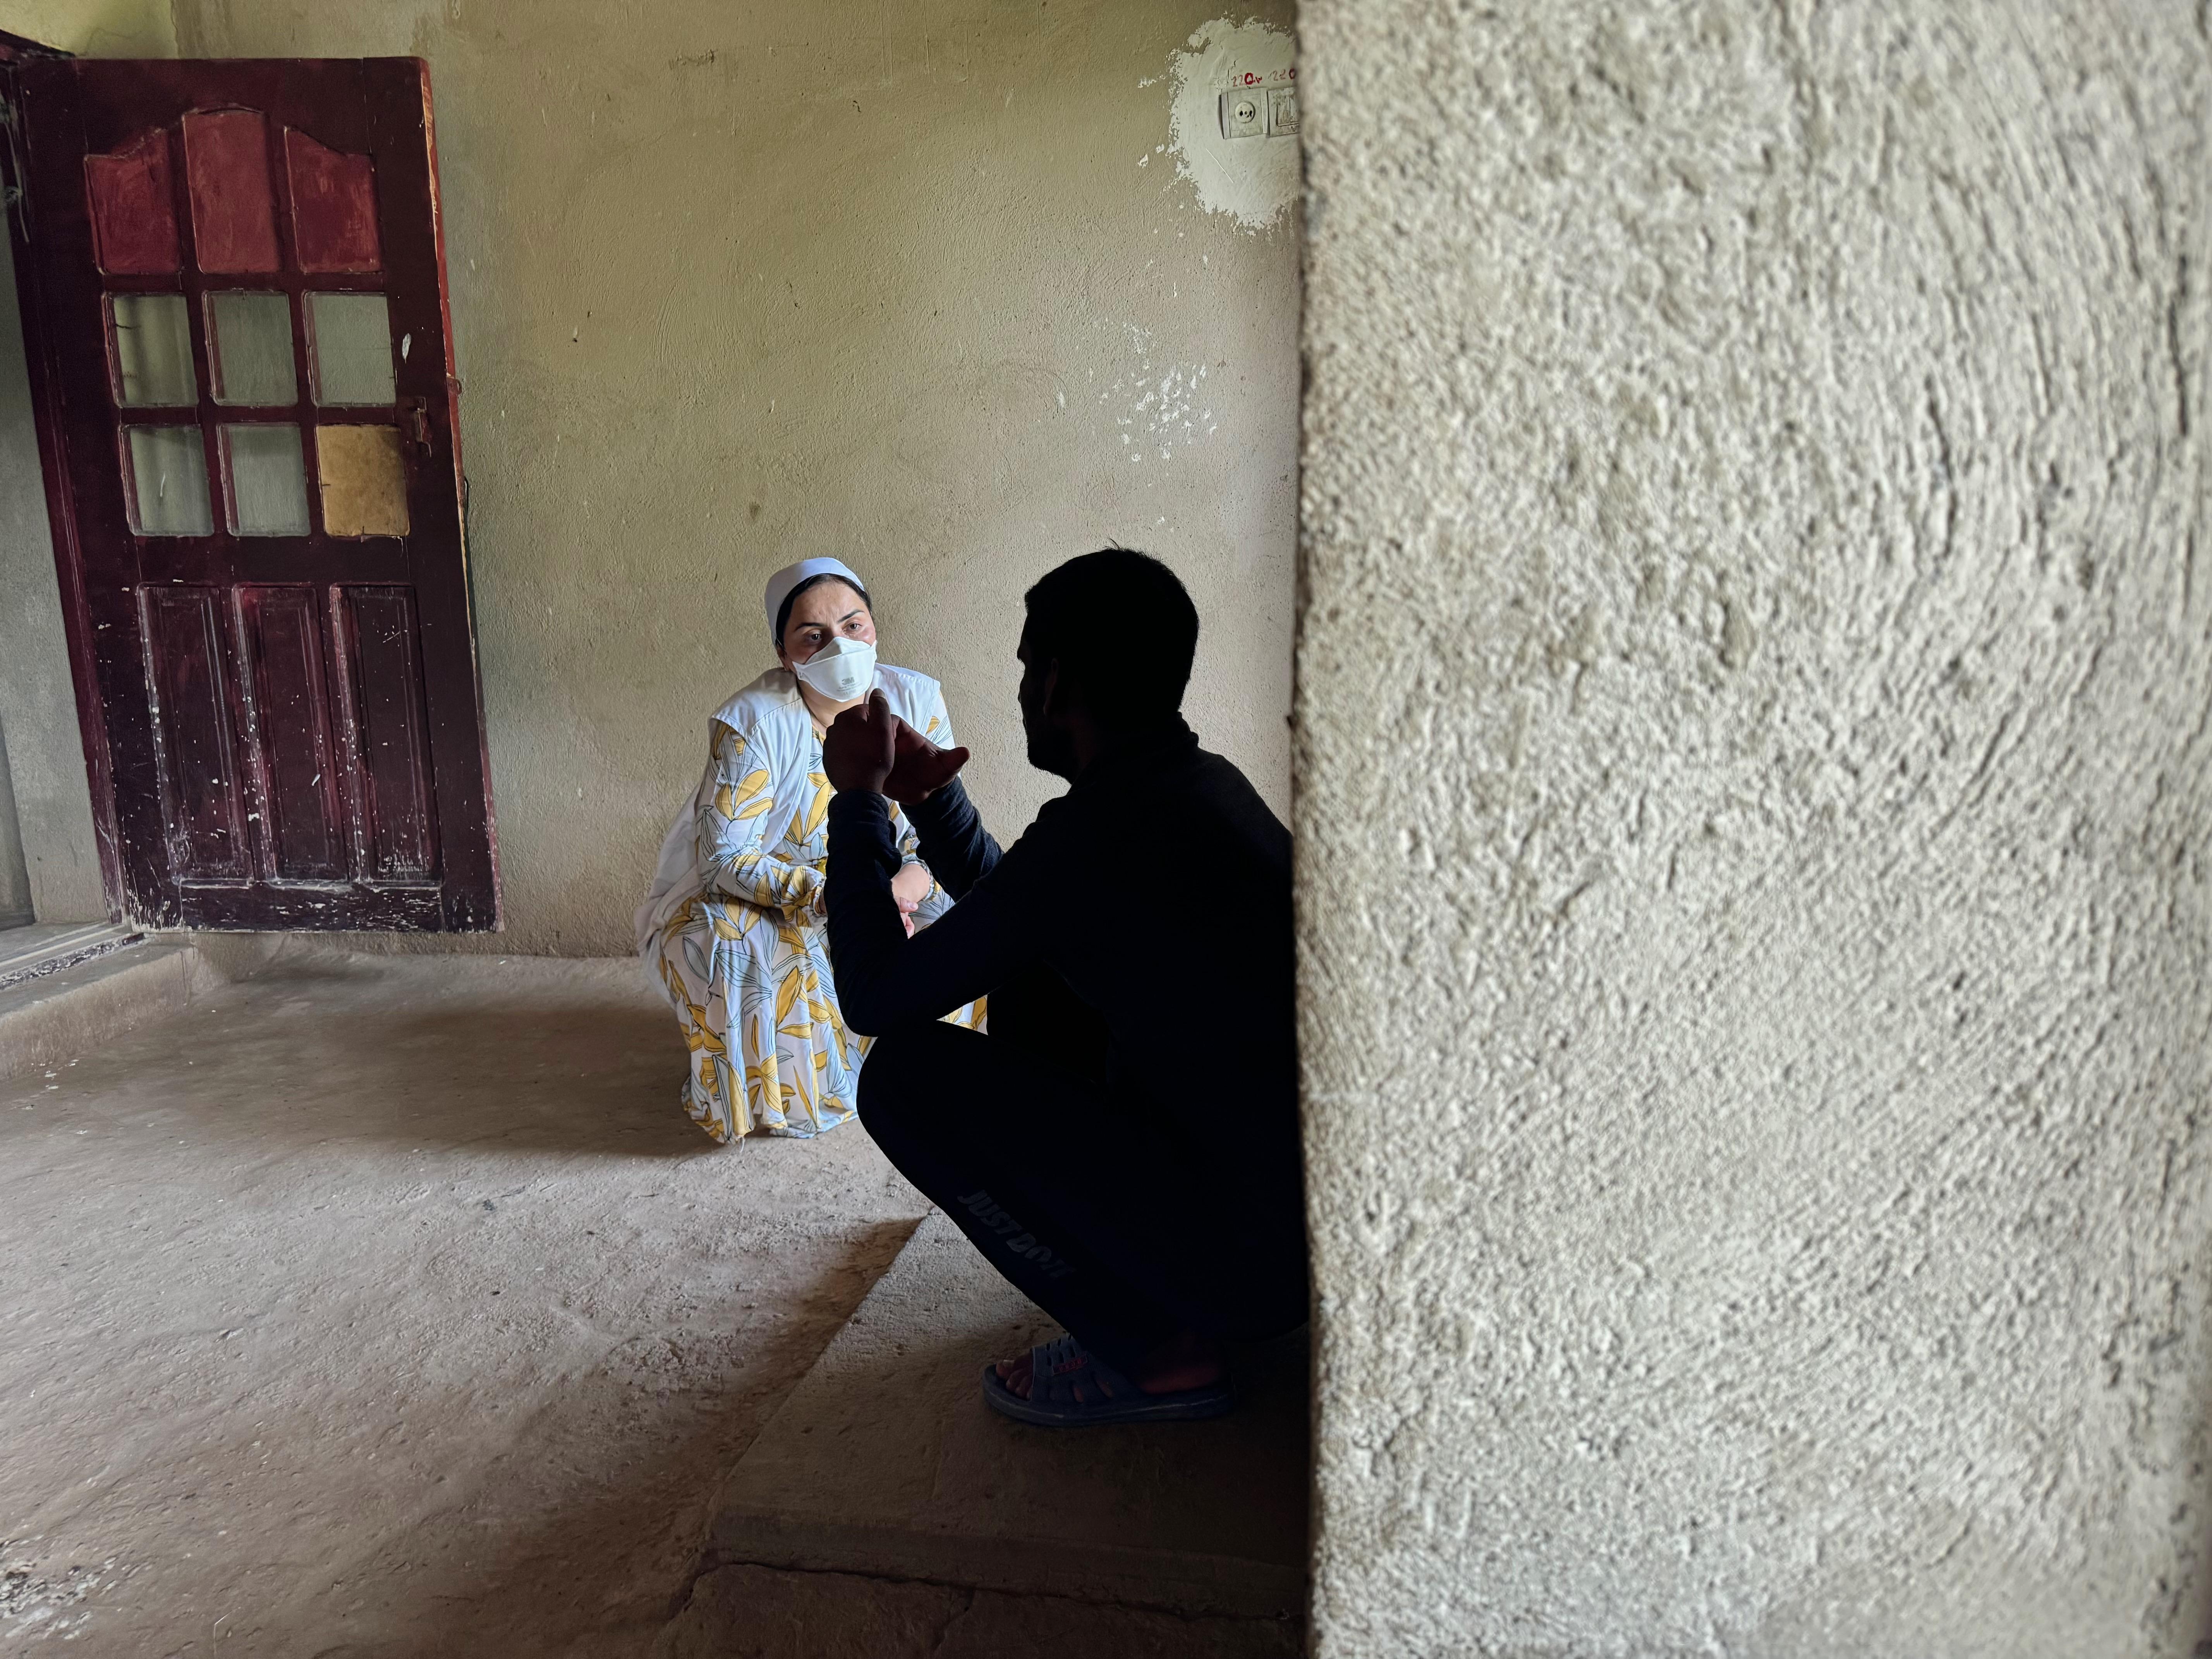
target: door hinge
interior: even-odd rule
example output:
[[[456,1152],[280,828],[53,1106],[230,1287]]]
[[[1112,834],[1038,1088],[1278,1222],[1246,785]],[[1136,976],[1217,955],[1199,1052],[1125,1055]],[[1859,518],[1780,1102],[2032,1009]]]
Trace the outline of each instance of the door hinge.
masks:
[[[428,401],[420,398],[404,398],[399,399],[397,405],[403,448],[409,453],[418,456],[428,455],[431,447]]]

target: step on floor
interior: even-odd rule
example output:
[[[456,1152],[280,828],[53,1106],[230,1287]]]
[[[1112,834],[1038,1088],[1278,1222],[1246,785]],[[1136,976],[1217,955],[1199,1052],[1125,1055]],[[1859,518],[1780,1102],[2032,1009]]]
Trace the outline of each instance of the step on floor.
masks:
[[[0,988],[50,974],[140,942],[143,934],[111,923],[34,924],[0,929]]]
[[[1185,1616],[1297,1619],[1304,1603],[1309,1468],[1308,1358],[1303,1334],[1238,1357],[1239,1408],[1212,1422],[1053,1431],[1019,1425],[993,1413],[980,1398],[978,1375],[988,1360],[1017,1352],[1054,1329],[1041,1311],[998,1276],[945,1216],[933,1211],[738,1465],[720,1492],[708,1542],[708,1569],[737,1565],[859,1575],[1152,1609]]]
[[[117,932],[115,939],[75,941],[71,948],[42,956],[40,968],[0,981],[0,1079],[27,1068],[64,1065],[97,1054],[131,1027],[174,1014],[220,988],[223,978],[194,946]]]

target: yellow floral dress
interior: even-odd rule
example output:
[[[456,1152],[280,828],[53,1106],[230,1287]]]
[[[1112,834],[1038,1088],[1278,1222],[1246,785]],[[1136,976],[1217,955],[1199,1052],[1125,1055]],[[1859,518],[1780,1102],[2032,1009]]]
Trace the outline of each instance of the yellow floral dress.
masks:
[[[775,1135],[814,1136],[851,1119],[867,1040],[847,1030],[838,1010],[826,938],[826,811],[833,792],[822,769],[821,743],[791,673],[779,667],[737,694],[709,721],[710,756],[702,781],[665,837],[653,887],[636,917],[637,949],[677,1014],[690,1051],[681,1100],[686,1114],[715,1140],[726,1143],[757,1128]],[[939,684],[915,672],[880,665],[876,683],[897,714],[937,744],[954,743]],[[951,897],[934,884],[915,918],[919,927],[945,912]],[[899,842],[908,862],[918,862],[915,835],[893,809]],[[953,1015],[956,1024],[975,1024],[981,1005]]]

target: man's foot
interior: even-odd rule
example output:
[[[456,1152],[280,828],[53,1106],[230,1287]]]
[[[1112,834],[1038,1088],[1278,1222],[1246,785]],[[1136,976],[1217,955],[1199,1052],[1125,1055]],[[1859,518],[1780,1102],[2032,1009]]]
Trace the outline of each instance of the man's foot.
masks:
[[[1158,1395],[1207,1388],[1224,1380],[1227,1368],[1218,1349],[1194,1333],[1185,1332],[1152,1351],[1131,1373],[1129,1380],[1143,1393]],[[1010,1393],[1018,1399],[1029,1399],[1033,1384],[1031,1353],[997,1362],[994,1369]],[[1084,1386],[1079,1381],[1076,1387],[1078,1401],[1082,1401]]]
[[[999,1413],[1039,1426],[1069,1427],[1096,1424],[1193,1420],[1220,1415],[1231,1408],[1234,1399],[1217,1358],[1212,1381],[1184,1388],[1141,1388],[1083,1348],[1073,1336],[1065,1335],[1034,1348],[1030,1358],[988,1366],[982,1375],[986,1402]],[[1165,1377],[1190,1375],[1206,1367],[1172,1343],[1152,1357],[1147,1372],[1156,1385]]]

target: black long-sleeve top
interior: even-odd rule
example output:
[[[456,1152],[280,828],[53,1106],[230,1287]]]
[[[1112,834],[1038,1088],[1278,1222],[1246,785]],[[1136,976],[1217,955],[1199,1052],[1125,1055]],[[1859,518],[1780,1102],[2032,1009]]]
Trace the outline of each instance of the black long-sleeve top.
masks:
[[[1102,1018],[1111,1043],[1107,1079],[1176,1128],[1252,1130],[1262,1120],[1296,1134],[1291,836],[1233,763],[1204,750],[1179,718],[1152,737],[1102,756],[1003,853],[957,781],[908,811],[925,863],[958,901],[938,922],[908,939],[890,888],[901,861],[884,798],[865,791],[838,794],[829,807],[828,930],[840,1007],[850,1030],[872,1034],[949,1012],[1042,960]]]

